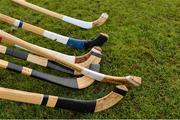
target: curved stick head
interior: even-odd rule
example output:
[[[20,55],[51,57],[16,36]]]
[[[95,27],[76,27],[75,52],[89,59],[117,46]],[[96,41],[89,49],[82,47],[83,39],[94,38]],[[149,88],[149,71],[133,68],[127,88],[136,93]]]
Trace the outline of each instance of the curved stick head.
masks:
[[[95,80],[85,76],[78,78],[77,79],[78,89],[83,89],[89,87],[92,83],[93,85],[93,83]],[[100,71],[100,64],[91,64],[90,66],[90,70],[92,70],[98,72]]]
[[[103,25],[107,20],[109,16],[107,13],[103,13],[97,20],[93,22],[93,27],[97,27]]]
[[[115,87],[117,88],[109,94],[104,97],[97,100],[95,101],[97,101],[96,104],[95,112],[100,112],[105,110],[108,109],[116,104],[125,96],[128,91],[128,90],[125,85],[120,85]]]
[[[142,81],[141,77],[133,76],[127,76],[126,79],[128,82],[135,86],[137,86],[141,85]]]
[[[86,49],[91,48],[95,46],[101,46],[105,43],[106,43],[109,37],[107,34],[103,33],[100,34],[100,35],[95,38],[93,38],[93,39],[88,41],[84,41],[84,48]]]

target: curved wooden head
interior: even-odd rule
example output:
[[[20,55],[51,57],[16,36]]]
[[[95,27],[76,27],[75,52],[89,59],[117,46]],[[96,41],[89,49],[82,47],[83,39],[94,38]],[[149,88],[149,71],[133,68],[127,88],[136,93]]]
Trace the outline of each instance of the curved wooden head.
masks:
[[[103,25],[107,20],[109,16],[107,13],[103,13],[99,18],[98,20],[97,18],[97,20],[93,22],[93,27],[97,27]]]
[[[95,112],[100,112],[105,110],[108,109],[116,104],[125,96],[128,91],[127,87],[123,85],[120,85],[115,87],[117,88],[106,96],[97,100],[96,99],[96,103]]]
[[[80,56],[76,56],[75,61],[75,63],[81,63],[88,60],[88,58],[92,55],[96,55],[97,57],[102,55],[102,49],[99,47],[95,47],[97,46],[93,47],[90,51],[91,52],[89,52],[84,55]]]
[[[133,85],[131,86],[136,86],[137,87],[141,85],[142,81],[141,77],[133,76],[120,77],[106,76],[104,80],[101,81],[103,82],[107,82],[117,84],[125,84],[126,86]]]

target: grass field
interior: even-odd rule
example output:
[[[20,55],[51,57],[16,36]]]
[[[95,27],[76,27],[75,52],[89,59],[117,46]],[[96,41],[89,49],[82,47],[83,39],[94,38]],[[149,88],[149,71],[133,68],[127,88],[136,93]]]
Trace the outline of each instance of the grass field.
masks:
[[[180,118],[180,48],[180,0],[97,0],[27,0],[30,2],[57,12],[74,17],[83,19],[89,21],[91,21],[99,17],[102,12],[107,12],[110,16],[109,20],[104,26],[90,30],[84,30],[59,20],[47,16],[28,9],[11,2],[11,0],[0,0],[0,12],[7,15],[20,19],[27,22],[58,33],[68,36],[85,39],[91,38],[101,32],[108,33],[110,37],[108,42],[102,47],[104,56],[101,65],[101,72],[104,73],[113,75],[122,76],[132,74],[132,75],[141,76],[143,80],[143,84],[137,88],[131,88],[124,99],[112,108],[101,113],[89,114],[84,114],[63,110],[41,107],[34,105],[23,104],[4,100],[0,100],[0,118],[91,118],[95,119],[100,118],[168,118]],[[4,87],[60,96],[81,99],[96,99],[105,95],[113,89],[114,85],[96,82],[88,88],[83,90],[75,90],[51,84],[32,78],[27,77],[16,73],[5,70],[0,70],[0,86]],[[79,51],[63,45],[54,42],[32,33],[22,30],[18,30],[7,24],[0,22],[0,27],[1,29],[27,41],[38,45],[59,51],[71,55],[82,55],[88,51]],[[3,59],[43,71],[61,76],[68,76],[65,74],[47,69],[8,56],[0,55],[1,59]]]

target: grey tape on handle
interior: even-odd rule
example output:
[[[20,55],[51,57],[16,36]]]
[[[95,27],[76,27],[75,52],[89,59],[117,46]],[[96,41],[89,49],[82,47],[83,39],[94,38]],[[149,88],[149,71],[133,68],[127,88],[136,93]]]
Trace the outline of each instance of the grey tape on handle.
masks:
[[[33,69],[31,76],[36,78],[40,79],[53,83],[60,85],[61,85],[72,88],[78,88],[78,86],[77,79],[75,78],[65,78],[52,75],[44,73],[34,70]]]

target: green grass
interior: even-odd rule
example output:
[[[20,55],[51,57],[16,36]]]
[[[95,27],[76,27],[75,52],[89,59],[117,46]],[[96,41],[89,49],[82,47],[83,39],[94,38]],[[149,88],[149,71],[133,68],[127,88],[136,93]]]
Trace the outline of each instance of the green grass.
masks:
[[[38,0],[30,0],[28,1],[38,5],[63,14],[89,21],[96,19],[103,12],[107,12],[110,16],[109,20],[104,26],[90,30],[84,30],[69,24],[25,8],[13,3],[9,0],[0,0],[0,12],[52,31],[68,36],[79,38],[88,39],[101,32],[109,33],[110,38],[107,44],[102,47],[104,55],[101,65],[101,72],[112,75],[122,76],[131,74],[134,75],[141,76],[143,80],[143,84],[137,88],[130,88],[130,89],[126,97],[116,105],[110,109],[100,113],[90,114],[84,114],[63,110],[49,108],[32,105],[18,103],[4,100],[0,100],[0,118],[91,118],[95,119],[100,118],[168,118],[180,118],[180,69],[180,41],[180,0],[93,0]],[[61,96],[80,99],[96,99],[105,95],[113,89],[114,85],[105,84],[96,82],[88,88],[83,90],[75,90],[51,84],[35,79],[31,78],[12,72],[5,70],[0,70],[0,86],[10,88]],[[59,51],[71,55],[82,55],[88,51],[79,51],[63,45],[54,42],[29,32],[22,30],[18,30],[7,24],[0,22],[0,27],[1,29],[27,41],[38,45]],[[17,59],[2,55],[0,55],[1,58],[6,60],[50,73],[55,73],[60,76],[67,76],[67,75],[43,68]]]

